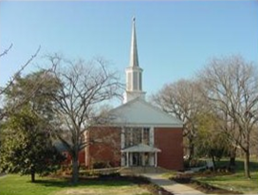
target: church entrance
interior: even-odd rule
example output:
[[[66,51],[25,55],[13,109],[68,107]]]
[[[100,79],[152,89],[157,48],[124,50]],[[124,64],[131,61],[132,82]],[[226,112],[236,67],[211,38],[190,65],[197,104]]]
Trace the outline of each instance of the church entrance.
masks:
[[[135,152],[131,154],[132,156],[132,166],[149,166],[150,164],[149,162],[150,158],[150,154],[146,152],[144,153],[139,153]]]
[[[128,153],[125,155],[124,156],[124,165],[129,166],[137,167],[140,166],[155,166],[154,157],[156,156],[152,153],[146,152],[131,152],[133,153]]]
[[[140,153],[132,153],[132,166],[142,166],[143,165],[141,155]]]
[[[121,159],[121,165],[130,167],[131,166],[157,166],[157,153],[161,151],[159,149],[148,145],[142,144],[137,144],[139,145],[132,146],[128,148],[121,150],[122,154]]]

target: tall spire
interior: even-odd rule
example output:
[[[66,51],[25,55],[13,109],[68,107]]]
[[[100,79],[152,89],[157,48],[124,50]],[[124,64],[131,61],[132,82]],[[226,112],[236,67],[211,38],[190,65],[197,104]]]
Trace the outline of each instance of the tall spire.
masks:
[[[137,66],[135,67],[139,67],[138,57],[137,46],[136,32],[135,17],[133,17],[132,22],[132,31],[131,46],[130,58],[130,62],[129,66],[133,67]]]
[[[132,30],[131,45],[130,58],[129,67],[127,67],[126,72],[126,90],[124,94],[124,103],[125,103],[134,99],[137,98],[145,99],[145,93],[146,92],[142,91],[142,74],[143,70],[141,69],[139,65],[137,47],[135,18],[133,16],[132,25]]]

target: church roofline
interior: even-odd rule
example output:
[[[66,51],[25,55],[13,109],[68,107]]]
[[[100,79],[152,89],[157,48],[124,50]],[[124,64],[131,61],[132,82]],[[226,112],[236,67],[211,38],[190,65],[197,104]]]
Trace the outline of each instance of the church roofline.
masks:
[[[138,101],[147,106],[151,108],[165,117],[167,117],[174,121],[176,123],[165,123],[161,124],[151,123],[146,124],[144,123],[125,123],[127,122],[118,123],[115,125],[114,123],[110,126],[114,125],[121,126],[119,125],[123,124],[123,126],[142,126],[146,125],[160,127],[170,127],[179,128],[183,127],[183,122],[175,117],[170,115],[167,113],[166,113],[159,108],[147,102],[143,99],[139,97],[138,97],[123,104],[111,110],[109,113],[112,115],[112,113],[114,113],[120,110],[123,110],[123,108],[128,107]],[[119,115],[118,117],[120,117]]]

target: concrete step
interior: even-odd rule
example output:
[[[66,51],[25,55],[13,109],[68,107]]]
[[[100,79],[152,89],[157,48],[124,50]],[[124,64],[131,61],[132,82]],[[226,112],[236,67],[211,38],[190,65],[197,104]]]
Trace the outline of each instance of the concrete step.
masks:
[[[167,170],[163,168],[159,167],[123,167],[119,170],[120,174],[129,175],[135,175],[145,173],[163,173],[167,172]]]

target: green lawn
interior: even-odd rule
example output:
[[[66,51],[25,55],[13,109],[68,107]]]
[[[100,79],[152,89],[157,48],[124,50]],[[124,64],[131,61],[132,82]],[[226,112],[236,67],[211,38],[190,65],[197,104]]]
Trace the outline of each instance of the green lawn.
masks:
[[[30,182],[30,176],[8,175],[0,178],[0,195],[33,195],[37,194],[42,195],[61,195],[65,194],[76,195],[91,195],[95,194],[104,195],[109,195],[113,194],[120,195],[150,195],[152,194],[145,189],[141,188],[136,184],[133,184],[128,181],[118,180],[120,181],[108,180],[105,181],[101,180],[91,180],[81,181],[77,186],[71,186],[68,181],[62,179],[40,178],[35,178],[39,180],[35,183]]]
[[[245,193],[256,194],[258,193],[258,164],[257,159],[255,162],[255,160],[251,162],[251,177],[253,178],[249,179],[245,178],[244,173],[244,168],[243,170],[244,165],[242,160],[237,160],[236,164],[237,162],[236,170],[235,174],[225,175],[216,176],[212,177],[206,176],[208,177],[202,177],[194,178],[199,181],[210,184],[214,186],[226,189],[231,190],[237,191]],[[226,164],[227,162],[225,161],[220,162]]]

